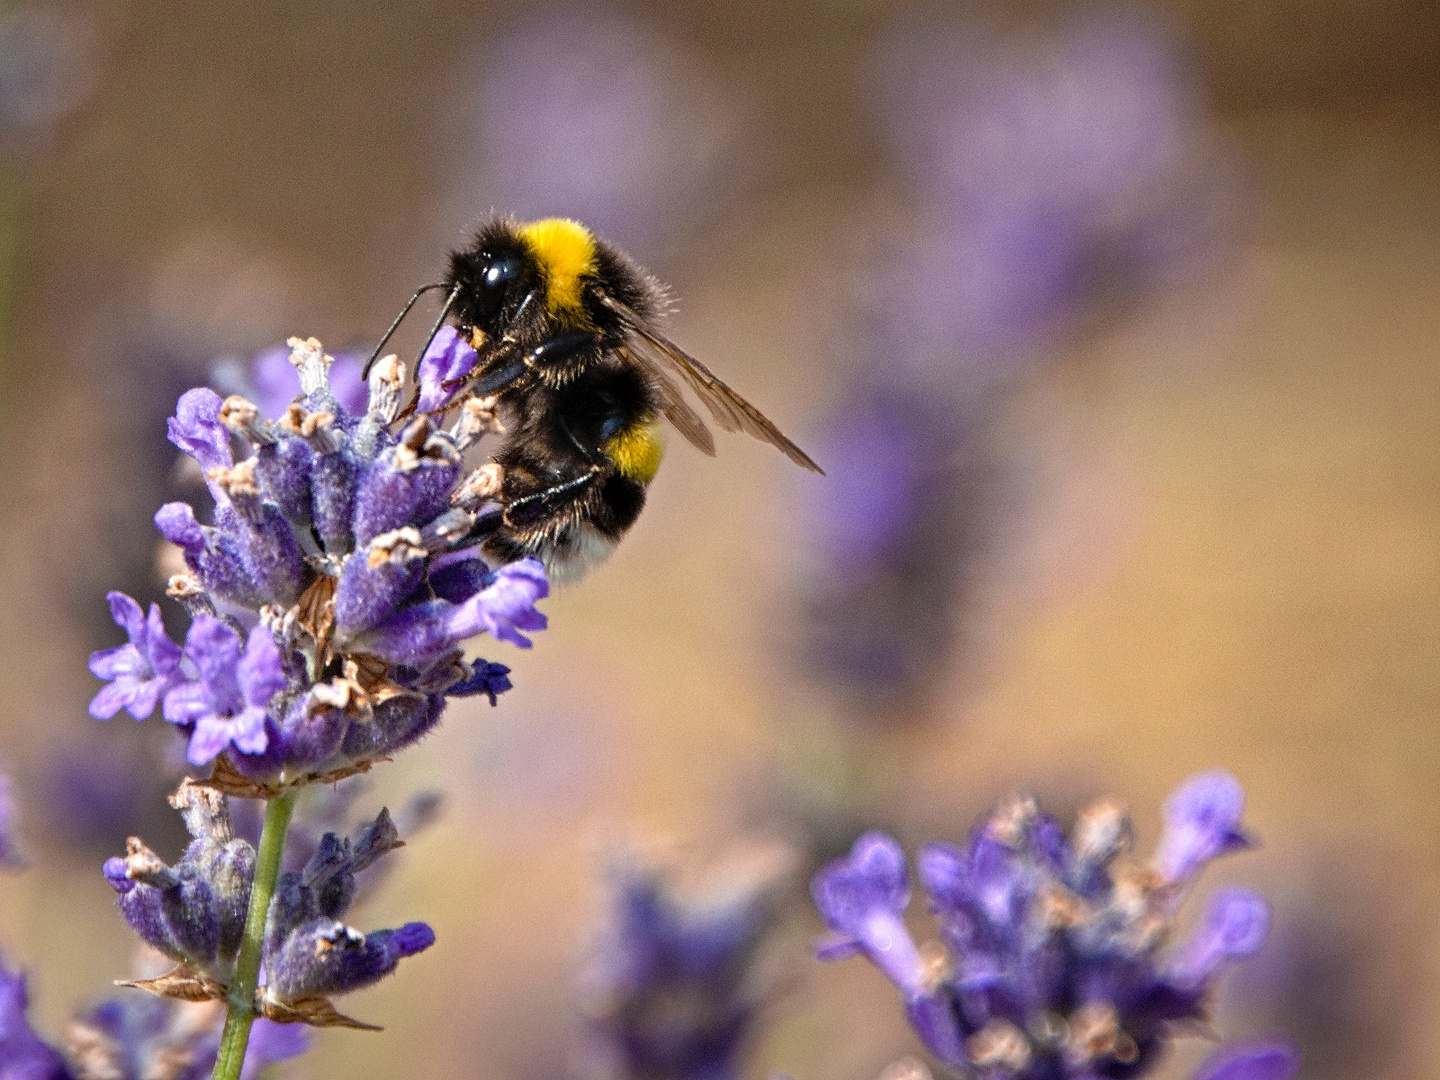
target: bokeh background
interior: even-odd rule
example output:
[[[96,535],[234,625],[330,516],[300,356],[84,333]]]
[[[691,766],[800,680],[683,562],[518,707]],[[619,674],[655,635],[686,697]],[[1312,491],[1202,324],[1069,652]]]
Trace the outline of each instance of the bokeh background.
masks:
[[[886,0],[582,5],[260,3],[219,8],[100,0],[0,12],[0,582],[0,754],[15,783],[32,869],[0,883],[0,945],[31,974],[37,1024],[51,1033],[131,970],[132,942],[97,867],[135,832],[171,858],[183,841],[163,796],[179,774],[164,722],[91,721],[87,653],[116,643],[103,592],[162,597],[164,564],[149,518],[160,503],[193,490],[162,433],[176,396],[295,332],[363,348],[489,209],[583,218],[674,286],[672,333],[830,468],[826,480],[801,474],[768,448],[729,436],[712,462],[675,439],[644,516],[609,565],[545,602],[551,625],[528,654],[503,647],[517,687],[495,708],[454,706],[438,735],[372,776],[371,807],[427,786],[447,793],[444,819],[416,841],[360,925],[426,918],[440,945],[346,1010],[387,1025],[385,1034],[325,1033],[301,1075],[552,1079],[570,1070],[582,1023],[576,972],[602,905],[602,853],[620,837],[662,838],[701,859],[742,837],[778,837],[798,852],[795,900],[773,938],[782,976],[747,1056],[747,1077],[868,1080],[915,1045],[881,976],[860,962],[822,968],[809,960],[803,871],[873,825],[913,842],[959,837],[998,796],[1025,787],[1063,815],[1104,791],[1130,802],[1144,848],[1155,840],[1162,796],[1192,770],[1223,765],[1244,781],[1261,846],[1211,877],[1259,885],[1276,906],[1273,942],[1225,987],[1214,1026],[1223,1035],[1287,1030],[1306,1051],[1306,1078],[1440,1076],[1440,378],[1440,7],[1420,0],[1181,0],[1115,7],[1044,3],[903,5]],[[1209,1047],[1194,1038],[1170,1064],[1177,1077]],[[398,338],[414,350],[423,318]]]

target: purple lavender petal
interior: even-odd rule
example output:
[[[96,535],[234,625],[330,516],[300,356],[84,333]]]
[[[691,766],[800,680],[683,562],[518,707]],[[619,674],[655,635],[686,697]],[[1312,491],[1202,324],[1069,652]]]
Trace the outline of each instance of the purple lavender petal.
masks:
[[[237,675],[238,667],[242,653],[239,637],[234,630],[217,618],[205,614],[195,617],[187,634],[185,654],[196,666],[207,689],[215,709],[227,712],[233,712],[244,706]]]
[[[241,1073],[241,1080],[258,1080],[263,1070],[303,1054],[309,1049],[311,1036],[304,1024],[279,1024],[261,1018],[255,1021],[252,1028]]]
[[[420,390],[417,408],[420,413],[436,412],[448,407],[463,386],[446,388],[445,384],[462,378],[474,368],[478,354],[461,336],[455,327],[445,324],[440,329],[420,360],[417,373]]]
[[[1207,862],[1224,853],[1249,846],[1250,841],[1240,828],[1245,805],[1244,790],[1234,776],[1224,770],[1213,770],[1191,776],[1168,798],[1164,806],[1165,829],[1155,856],[1156,865],[1169,881],[1189,882]]]
[[[449,621],[450,632],[457,642],[486,631],[498,639],[509,641],[521,648],[531,648],[532,642],[521,634],[520,630],[541,631],[547,627],[547,617],[535,609],[534,603],[548,595],[549,589],[543,565],[538,559],[528,556],[518,561],[502,566],[495,573],[495,580],[456,609]]]
[[[1175,985],[1194,989],[1204,984],[1224,960],[1247,958],[1258,950],[1264,942],[1269,928],[1269,905],[1263,897],[1249,890],[1236,888],[1219,891],[1213,896],[1203,924],[1181,947],[1169,964],[1169,978]]]
[[[106,860],[102,867],[102,872],[108,882],[117,894],[124,895],[135,888],[136,883],[128,877],[124,858],[116,856]]]
[[[263,711],[273,696],[288,685],[282,666],[280,652],[269,629],[260,624],[250,631],[244,656],[239,661],[237,667],[237,679],[247,705]]]
[[[216,758],[224,751],[231,741],[232,729],[230,718],[207,710],[195,719],[195,728],[187,748],[187,759],[192,765],[203,766]]]
[[[194,765],[204,765],[220,754],[232,742],[241,753],[254,755],[267,748],[266,709],[271,698],[286,686],[279,651],[269,630],[259,625],[252,629],[243,654],[235,631],[216,618],[203,614],[196,617],[187,636],[186,654],[200,671],[201,681],[177,687],[165,696],[163,713],[167,721],[180,725],[194,725],[186,758]]]
[[[518,631],[545,629],[547,618],[532,605],[548,594],[548,584],[540,560],[529,557],[496,570],[492,583],[459,606],[443,600],[432,600],[403,607],[358,639],[366,649],[390,661],[424,669],[458,649],[462,641],[483,632],[526,649],[533,644]]]
[[[810,892],[821,917],[831,929],[855,939],[867,956],[910,998],[921,992],[924,982],[924,964],[901,916],[910,899],[905,854],[891,837],[874,831],[857,839],[849,856],[831,862],[814,876]]]
[[[165,633],[158,606],[152,603],[148,619],[142,615],[140,607],[134,600],[119,592],[111,592],[108,597],[115,622],[126,630],[130,640],[128,644],[92,653],[88,666],[96,677],[111,681],[92,700],[89,711],[96,719],[109,719],[123,707],[137,720],[142,720],[151,715],[160,696],[179,680],[180,649]]]
[[[1296,1048],[1288,1042],[1272,1040],[1233,1044],[1218,1051],[1206,1060],[1192,1076],[1192,1080],[1288,1080],[1299,1068],[1300,1056]]]
[[[965,1050],[965,1039],[970,1033],[961,1026],[960,1017],[951,991],[943,986],[919,994],[906,1003],[906,1013],[912,1027],[923,1043],[941,1060],[954,1067],[963,1068],[969,1064]]]
[[[173,502],[164,505],[155,513],[154,521],[159,532],[170,542],[182,548],[189,556],[198,557],[205,550],[206,544],[204,529],[197,520],[193,509],[188,503]]]
[[[471,676],[446,688],[445,693],[447,697],[459,697],[487,695],[492,706],[496,706],[498,695],[512,689],[513,685],[509,677],[510,669],[504,665],[477,658],[471,662],[472,672]]]
[[[167,421],[168,438],[177,447],[194,458],[205,471],[218,467],[229,467],[233,465],[229,431],[219,420],[222,399],[214,391],[207,388],[197,388],[186,392],[178,401],[176,415]]]

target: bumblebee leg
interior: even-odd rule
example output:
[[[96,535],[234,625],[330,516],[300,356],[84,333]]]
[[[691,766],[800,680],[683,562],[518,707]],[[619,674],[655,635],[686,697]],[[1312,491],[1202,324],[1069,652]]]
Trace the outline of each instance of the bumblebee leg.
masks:
[[[547,505],[565,496],[569,496],[592,483],[602,472],[601,466],[595,465],[579,477],[512,501],[505,506],[503,513],[504,524],[509,527],[519,527],[512,515],[516,510],[527,508],[539,502],[542,514],[548,512]]]
[[[567,358],[584,349],[593,346],[597,337],[589,331],[563,334],[541,343],[530,350],[519,359],[501,368],[483,376],[470,387],[471,393],[480,397],[486,397],[502,391],[517,381],[531,368],[543,367]],[[454,380],[457,385],[464,380]]]

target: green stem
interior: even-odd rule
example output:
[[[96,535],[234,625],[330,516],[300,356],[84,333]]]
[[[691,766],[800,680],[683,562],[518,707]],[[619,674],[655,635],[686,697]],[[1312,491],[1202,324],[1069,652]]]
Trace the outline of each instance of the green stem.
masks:
[[[227,1014],[212,1080],[236,1080],[240,1077],[251,1027],[255,1018],[254,1000],[257,987],[267,913],[281,865],[288,830],[298,791],[293,790],[267,802],[243,938],[234,973],[229,984]]]

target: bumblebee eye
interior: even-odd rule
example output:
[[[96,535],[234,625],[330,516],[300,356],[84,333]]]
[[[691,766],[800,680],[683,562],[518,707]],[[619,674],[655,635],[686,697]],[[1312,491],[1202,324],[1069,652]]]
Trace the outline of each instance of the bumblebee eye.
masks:
[[[499,287],[519,276],[521,269],[519,261],[513,258],[506,257],[493,261],[488,265],[483,274],[483,281],[486,286],[492,288]]]

